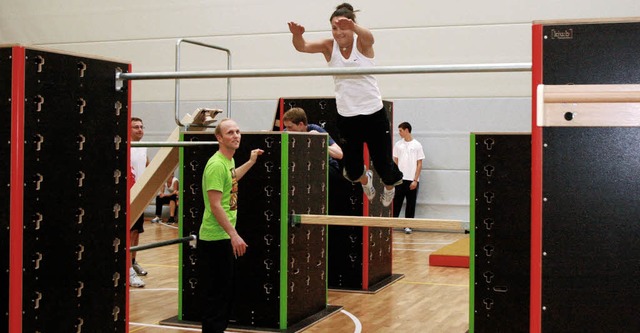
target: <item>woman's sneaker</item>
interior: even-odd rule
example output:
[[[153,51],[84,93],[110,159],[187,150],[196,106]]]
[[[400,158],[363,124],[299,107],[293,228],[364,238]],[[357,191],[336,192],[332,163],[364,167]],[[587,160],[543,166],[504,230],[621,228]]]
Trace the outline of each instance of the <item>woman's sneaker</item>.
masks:
[[[381,196],[381,201],[384,207],[388,207],[391,203],[392,202],[395,195],[395,188],[394,186],[391,190],[387,190],[385,186],[383,192]]]
[[[153,223],[157,223],[162,222],[162,219],[159,217],[157,216],[150,221]]]
[[[129,282],[130,287],[139,288],[141,288],[145,286],[145,284],[143,280],[137,275],[133,267],[131,267],[130,270],[130,284]]]
[[[367,185],[362,185],[363,191],[367,197],[369,201],[373,200],[376,194],[376,191],[373,185],[373,179],[372,181],[373,175],[373,171],[369,170],[365,173],[368,179]]]

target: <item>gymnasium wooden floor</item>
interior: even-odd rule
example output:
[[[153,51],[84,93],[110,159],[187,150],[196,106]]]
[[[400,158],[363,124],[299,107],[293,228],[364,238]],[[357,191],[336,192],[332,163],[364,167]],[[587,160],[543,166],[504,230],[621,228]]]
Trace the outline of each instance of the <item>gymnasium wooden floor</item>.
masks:
[[[430,253],[465,236],[464,234],[424,232],[417,231],[410,235],[406,235],[401,231],[393,231],[393,274],[405,274],[404,278],[394,283],[375,294],[329,291],[328,304],[343,306],[343,311],[337,313],[308,328],[303,332],[312,333],[326,332],[337,333],[380,332],[414,332],[437,333],[466,332],[468,328],[469,306],[469,269],[463,268],[429,267],[428,258]],[[177,315],[178,293],[178,253],[176,244],[163,247],[142,251],[138,255],[137,261],[148,271],[148,275],[143,278],[146,284],[145,288],[132,288],[130,292],[130,319],[129,332],[144,333],[156,332],[165,333],[199,332],[199,329],[181,328],[157,325],[160,321]],[[177,227],[151,223],[147,221],[145,225],[145,231],[140,238],[140,245],[179,237]]]

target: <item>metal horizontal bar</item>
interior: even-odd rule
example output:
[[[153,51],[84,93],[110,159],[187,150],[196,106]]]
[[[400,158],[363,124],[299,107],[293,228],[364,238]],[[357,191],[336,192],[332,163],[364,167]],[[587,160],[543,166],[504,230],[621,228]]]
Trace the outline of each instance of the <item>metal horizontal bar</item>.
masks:
[[[195,242],[197,239],[197,235],[191,235],[186,237],[157,242],[143,245],[135,246],[130,248],[130,252],[140,251],[160,247],[175,244],[182,243],[193,242],[192,246],[195,246]]]
[[[170,79],[194,79],[217,78],[240,78],[263,77],[319,76],[381,74],[418,74],[441,73],[474,73],[497,72],[526,72],[531,71],[532,63],[495,63],[493,64],[461,64],[439,65],[401,66],[387,66],[356,68],[320,68],[298,69],[273,69],[251,70],[224,70],[202,71],[159,72],[137,73],[116,73],[116,80],[147,80]]]
[[[169,142],[162,142],[164,141],[156,142],[148,142],[139,141],[135,142],[131,142],[131,147],[184,147],[199,146],[203,146],[218,145],[218,141],[191,141]]]

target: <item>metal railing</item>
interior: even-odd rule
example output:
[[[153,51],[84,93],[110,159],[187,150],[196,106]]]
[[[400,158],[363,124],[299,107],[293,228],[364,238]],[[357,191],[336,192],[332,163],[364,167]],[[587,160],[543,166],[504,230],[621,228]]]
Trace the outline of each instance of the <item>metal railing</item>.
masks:
[[[172,142],[154,141],[137,141],[135,142],[131,142],[131,147],[182,147],[205,146],[210,146],[220,144],[216,141],[180,141],[176,142],[176,141]]]
[[[182,43],[187,43],[218,50],[223,51],[227,53],[227,70],[231,70],[231,54],[230,50],[225,48],[196,41],[185,39],[179,39],[176,44],[176,56],[175,71],[176,73],[180,72],[181,49],[180,47]],[[175,78],[175,104],[174,109],[175,117],[175,121],[178,126],[182,127],[186,126],[179,121],[180,99],[180,87],[179,76]],[[227,77],[227,117],[231,117],[231,82],[230,77]],[[118,80],[118,77],[115,78]]]
[[[320,68],[298,69],[273,69],[251,70],[223,70],[201,71],[152,72],[144,73],[116,73],[116,80],[150,80],[173,79],[196,79],[219,78],[238,78],[315,76],[354,75],[362,75],[369,74],[373,75],[386,74],[427,74],[450,73],[477,73],[500,72],[530,72],[532,67],[531,63],[492,63],[487,64],[460,64],[438,65],[392,66],[367,67],[363,68]]]

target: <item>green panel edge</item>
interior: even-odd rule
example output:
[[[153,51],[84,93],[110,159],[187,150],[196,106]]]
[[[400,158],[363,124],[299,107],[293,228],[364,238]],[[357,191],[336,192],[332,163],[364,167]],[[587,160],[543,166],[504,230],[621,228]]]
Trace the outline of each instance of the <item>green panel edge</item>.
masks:
[[[288,159],[289,154],[288,150],[289,144],[288,132],[281,132],[281,186],[280,190],[281,194],[280,221],[280,302],[280,329],[285,330],[288,325],[288,310],[287,306],[288,302],[287,294],[288,288],[288,232],[289,220],[288,197],[288,178],[289,174],[288,169],[289,164]]]
[[[475,324],[474,308],[475,300],[475,239],[476,235],[475,230],[475,194],[476,190],[475,185],[476,178],[475,174],[476,156],[476,135],[473,133],[470,134],[470,209],[470,224],[469,228],[470,234],[470,247],[469,292],[469,333],[473,333]]]

